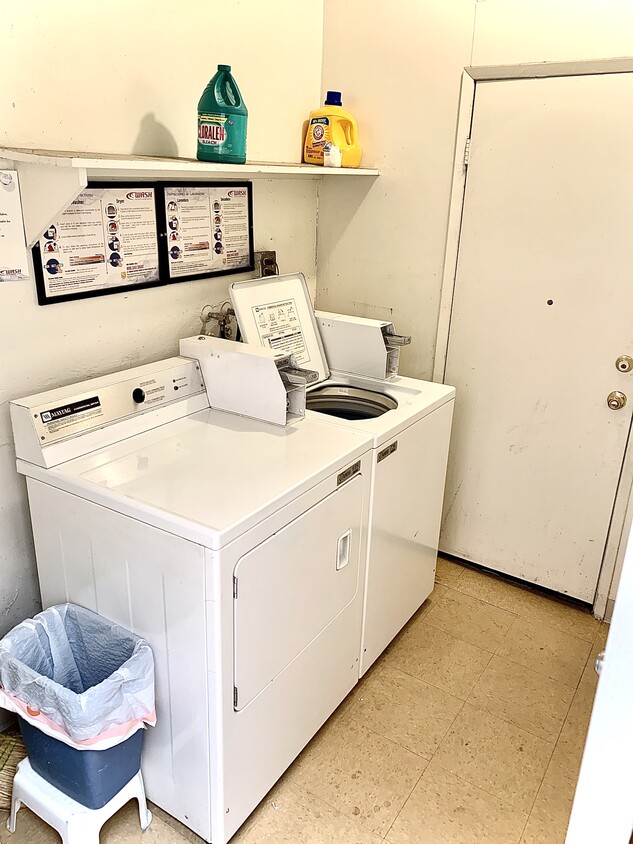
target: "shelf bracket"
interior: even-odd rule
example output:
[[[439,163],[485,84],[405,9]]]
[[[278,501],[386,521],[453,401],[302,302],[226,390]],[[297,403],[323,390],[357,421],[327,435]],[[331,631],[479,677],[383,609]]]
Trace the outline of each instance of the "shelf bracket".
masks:
[[[53,166],[16,161],[14,166],[18,169],[26,238],[28,247],[32,247],[54,219],[62,213],[87,185],[87,173],[86,168]]]

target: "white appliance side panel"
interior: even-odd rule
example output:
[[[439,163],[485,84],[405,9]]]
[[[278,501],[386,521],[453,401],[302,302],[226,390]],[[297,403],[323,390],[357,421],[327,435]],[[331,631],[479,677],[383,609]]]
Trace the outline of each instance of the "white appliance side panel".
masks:
[[[379,460],[381,454],[389,448],[389,443],[375,452],[373,496],[361,657],[361,677],[426,599],[433,589],[454,401],[452,400],[394,437],[391,446],[398,445],[393,452]]]
[[[299,515],[300,499],[218,552],[207,550],[208,570],[213,573],[214,582],[207,591],[215,597],[214,631],[211,637],[215,651],[214,661],[222,666],[221,672],[209,678],[212,715],[218,719],[218,742],[212,749],[212,781],[218,784],[219,798],[212,807],[212,825],[218,844],[227,842],[358,681],[360,638],[362,616],[364,565],[360,572],[359,587],[352,602],[327,625],[318,636],[240,712],[233,707],[233,571],[239,560],[249,551]],[[365,560],[369,504],[370,452],[360,460],[363,483],[362,509],[356,528],[361,539],[360,559]],[[310,507],[337,487],[335,476],[301,498]],[[321,543],[336,532],[325,526]],[[263,652],[267,647],[266,630],[262,630],[261,646]],[[302,543],[299,553],[305,553],[306,547]],[[302,592],[296,600],[306,600]]]
[[[147,729],[143,754],[143,773],[149,798],[203,837],[210,840],[210,778],[205,601],[204,554],[202,547],[40,482],[27,480],[43,607],[70,600],[91,609],[147,638],[155,659],[157,726]]]
[[[354,478],[240,559],[235,569],[235,685],[238,696],[237,709],[243,709],[354,600],[358,589],[360,562],[360,528],[363,492],[363,478],[357,474]]]
[[[366,320],[342,320],[339,315],[316,311],[317,321],[330,371],[339,371],[359,374],[365,377],[383,379],[387,377],[387,351],[381,326],[387,323],[373,322]]]

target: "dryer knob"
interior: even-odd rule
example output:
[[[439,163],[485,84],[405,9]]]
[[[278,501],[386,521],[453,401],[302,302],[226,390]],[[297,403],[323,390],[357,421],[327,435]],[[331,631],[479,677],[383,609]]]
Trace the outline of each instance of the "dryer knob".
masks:
[[[145,391],[139,387],[133,390],[132,395],[133,401],[137,404],[143,403],[145,400]]]

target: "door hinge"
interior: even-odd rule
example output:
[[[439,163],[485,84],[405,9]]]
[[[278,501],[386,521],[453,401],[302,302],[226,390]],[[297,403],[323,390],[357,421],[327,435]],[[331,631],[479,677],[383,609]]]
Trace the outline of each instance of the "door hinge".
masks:
[[[233,595],[234,599],[237,599],[238,595],[238,580],[236,576],[234,576],[233,579]]]
[[[238,704],[238,691],[237,687],[234,687],[233,702],[234,708],[237,708]]]
[[[469,164],[471,144],[471,140],[470,137],[466,139],[464,151],[464,155],[463,162],[464,168],[467,168]]]

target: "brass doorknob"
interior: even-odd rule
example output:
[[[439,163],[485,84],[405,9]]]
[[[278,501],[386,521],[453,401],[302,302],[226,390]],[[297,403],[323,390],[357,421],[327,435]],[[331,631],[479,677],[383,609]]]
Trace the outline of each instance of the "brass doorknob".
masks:
[[[619,410],[623,408],[626,404],[627,400],[627,396],[620,391],[612,391],[607,397],[607,403],[608,407],[612,410]]]
[[[619,371],[624,373],[629,372],[633,369],[633,357],[626,355],[622,355],[617,358],[615,364],[616,368]]]

